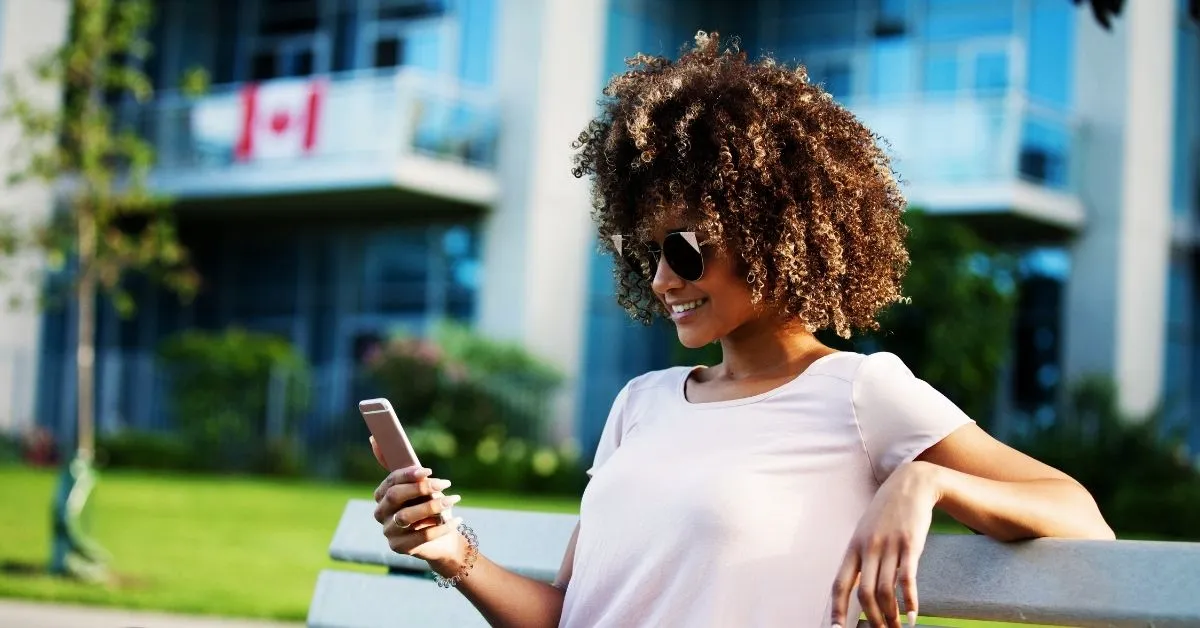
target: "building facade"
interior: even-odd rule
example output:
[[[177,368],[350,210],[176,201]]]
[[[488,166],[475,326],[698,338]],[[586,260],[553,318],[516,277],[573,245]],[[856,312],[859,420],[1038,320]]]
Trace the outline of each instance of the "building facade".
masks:
[[[576,0],[161,0],[153,38],[158,52],[145,67],[159,90],[153,103],[124,109],[159,151],[153,185],[177,198],[183,234],[207,283],[203,296],[186,308],[152,286],[142,288],[143,311],[131,322],[100,314],[100,430],[149,421],[156,401],[141,390],[154,368],[151,356],[158,339],[184,328],[236,325],[282,334],[298,345],[316,368],[318,413],[340,418],[355,401],[348,386],[360,340],[400,328],[418,330],[441,316],[467,320],[494,337],[520,341],[567,373],[568,389],[554,412],[558,434],[575,436],[590,451],[617,390],[632,376],[669,364],[672,332],[665,324],[645,329],[631,322],[614,302],[608,264],[590,235],[588,184],[570,175],[570,142],[594,113],[603,83],[635,52],[673,55],[701,29],[739,36],[744,50],[807,63],[811,76],[891,142],[911,205],[935,213],[972,216],[1023,256],[1020,315],[1003,405],[1012,415],[1045,419],[1063,382],[1096,370],[1116,377],[1126,409],[1141,413],[1161,403],[1190,428],[1193,446],[1200,451],[1196,267],[1200,114],[1200,37],[1181,0],[1129,2],[1110,32],[1068,0]],[[72,401],[71,310],[47,313],[38,347],[38,414],[46,424],[68,426]],[[190,67],[207,69],[214,86],[198,99],[176,89]]]
[[[39,360],[42,319],[36,307],[38,285],[33,275],[41,266],[41,260],[32,254],[0,260],[0,432],[16,431],[34,422],[36,415],[36,370]],[[20,81],[25,97],[38,102],[53,103],[57,97],[54,86],[38,83],[28,71],[29,64],[44,51],[61,43],[65,33],[69,7],[68,0],[50,0],[35,2],[24,0],[0,0],[0,76],[8,76]],[[50,191],[43,185],[5,186],[0,194],[0,216],[14,218],[14,227],[25,228],[46,217],[50,206]],[[13,122],[0,119],[0,182],[5,181],[22,166],[14,157],[18,155],[22,141],[19,129]],[[0,87],[0,109],[4,108],[8,98]]]

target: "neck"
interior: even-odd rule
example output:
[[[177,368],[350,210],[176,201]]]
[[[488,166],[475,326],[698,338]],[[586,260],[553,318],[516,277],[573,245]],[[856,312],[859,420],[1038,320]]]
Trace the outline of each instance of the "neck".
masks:
[[[733,380],[794,374],[804,369],[814,360],[832,351],[801,325],[796,323],[780,324],[774,321],[759,320],[747,323],[721,340],[722,349],[721,376]]]

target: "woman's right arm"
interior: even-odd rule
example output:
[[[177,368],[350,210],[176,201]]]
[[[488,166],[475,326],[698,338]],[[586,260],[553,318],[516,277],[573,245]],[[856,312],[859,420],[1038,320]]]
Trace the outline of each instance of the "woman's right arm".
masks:
[[[458,589],[480,612],[490,625],[495,627],[558,626],[561,615],[566,585],[570,576],[570,568],[578,532],[578,524],[570,539],[558,577],[553,585],[512,573],[497,565],[481,555],[467,577],[458,584]],[[452,562],[432,567],[447,579],[458,572],[459,564]],[[460,534],[453,534],[457,537],[465,552],[466,544]]]
[[[375,519],[384,525],[384,532],[393,551],[425,559],[434,571],[446,578],[452,578],[467,566],[468,545],[465,538],[457,532],[458,518],[441,525],[437,515],[457,502],[457,496],[444,496],[442,492],[450,485],[449,481],[431,478],[429,469],[409,468],[390,473],[374,494],[377,504]],[[510,572],[480,554],[456,586],[491,625],[496,627],[557,626],[560,619],[566,586],[569,580],[578,530],[577,525],[566,550],[560,570],[553,585]],[[430,500],[414,505],[404,505],[412,500],[428,495]]]

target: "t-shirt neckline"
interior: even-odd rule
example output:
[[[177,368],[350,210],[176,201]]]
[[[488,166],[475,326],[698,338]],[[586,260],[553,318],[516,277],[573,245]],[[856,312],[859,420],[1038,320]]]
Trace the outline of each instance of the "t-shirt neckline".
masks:
[[[838,356],[853,353],[848,351],[834,351],[815,360],[806,367],[803,371],[793,378],[774,388],[751,396],[728,400],[705,402],[692,402],[686,398],[686,384],[691,374],[700,369],[707,368],[704,364],[682,369],[683,374],[676,386],[676,398],[688,408],[697,409],[704,409],[730,407],[752,404],[772,397],[786,390],[811,373],[813,368],[825,361]]]

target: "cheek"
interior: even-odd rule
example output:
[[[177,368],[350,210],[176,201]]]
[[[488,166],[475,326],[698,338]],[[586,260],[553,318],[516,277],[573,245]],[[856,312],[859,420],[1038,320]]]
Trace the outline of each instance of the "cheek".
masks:
[[[737,325],[753,317],[754,313],[754,308],[751,302],[752,297],[750,286],[744,282],[737,282],[732,277],[710,286],[697,286],[705,289],[716,312],[721,320],[726,323]]]

